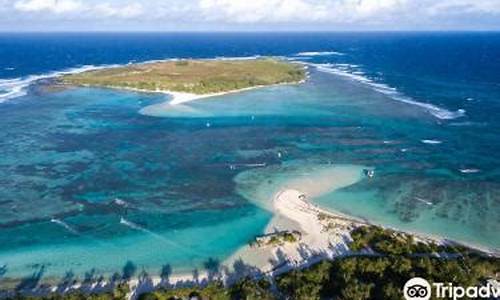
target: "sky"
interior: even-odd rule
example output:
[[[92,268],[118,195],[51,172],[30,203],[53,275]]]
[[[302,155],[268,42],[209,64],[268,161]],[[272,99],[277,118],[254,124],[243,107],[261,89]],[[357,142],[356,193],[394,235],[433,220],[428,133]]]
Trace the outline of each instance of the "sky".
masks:
[[[413,31],[428,30],[500,30],[500,0],[146,0],[0,0],[0,31],[334,31],[409,30]]]

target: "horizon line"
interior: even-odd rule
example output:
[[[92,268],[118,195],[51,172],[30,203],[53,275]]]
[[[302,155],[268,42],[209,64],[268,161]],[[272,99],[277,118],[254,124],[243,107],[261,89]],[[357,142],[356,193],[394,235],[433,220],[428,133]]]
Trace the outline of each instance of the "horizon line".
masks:
[[[228,33],[305,33],[500,33],[500,29],[432,29],[408,30],[404,29],[400,30],[324,30],[4,30],[0,29],[0,34],[5,33],[17,34],[18,33],[87,33],[152,33]]]

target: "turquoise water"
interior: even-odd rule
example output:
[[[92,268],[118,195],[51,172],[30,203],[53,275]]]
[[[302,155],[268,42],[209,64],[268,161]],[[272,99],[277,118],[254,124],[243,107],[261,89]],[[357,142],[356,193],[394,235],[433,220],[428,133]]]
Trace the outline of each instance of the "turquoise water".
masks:
[[[269,211],[274,211],[274,205],[273,201],[275,196],[288,189],[297,190],[305,194],[310,198],[314,199],[325,194],[331,193],[335,190],[352,185],[360,181],[364,178],[364,171],[366,167],[359,165],[348,165],[344,164],[340,165],[318,160],[310,160],[300,159],[296,160],[284,161],[280,164],[272,165],[264,167],[250,169],[240,173],[234,178],[236,185],[236,192],[258,206]]]
[[[176,272],[201,271],[208,260],[222,261],[264,229],[271,215],[263,201],[291,177],[303,177],[333,165],[349,165],[359,171],[363,166],[375,168],[375,178],[364,179],[353,185],[314,199],[322,206],[397,228],[442,236],[498,250],[500,246],[500,194],[497,121],[495,115],[494,73],[488,72],[485,81],[473,86],[477,73],[468,82],[446,81],[446,90],[437,78],[413,76],[415,82],[394,71],[386,78],[389,83],[401,82],[400,91],[355,77],[360,70],[342,70],[329,64],[352,58],[368,59],[354,50],[354,54],[335,57],[309,57],[311,78],[304,84],[272,87],[203,100],[162,110],[157,105],[167,100],[167,96],[103,89],[79,88],[50,91],[42,83],[31,85],[23,96],[13,98],[0,104],[0,266],[5,271],[0,280],[31,276],[36,271],[43,270],[43,278],[59,278],[71,273],[80,279],[89,274],[112,276],[129,263],[156,275],[167,264]],[[428,94],[435,95],[431,107],[408,102]],[[388,73],[379,63],[370,72]],[[489,105],[491,113],[480,105]],[[465,100],[474,93],[474,100]]]
[[[141,116],[138,112],[142,105],[159,101],[156,96],[96,89],[76,89],[61,92],[31,95],[8,105],[18,105],[15,112],[2,121],[16,123],[16,132],[3,130],[2,134],[9,143],[3,144],[2,177],[8,189],[1,190],[3,205],[10,208],[1,211],[0,262],[8,267],[8,275],[15,277],[27,276],[42,265],[46,277],[58,277],[70,271],[79,277],[93,269],[98,274],[110,275],[119,271],[129,261],[157,275],[163,265],[170,265],[175,272],[190,272],[210,259],[223,259],[261,232],[270,218],[270,213],[256,207],[234,193],[231,179],[234,172],[218,161],[224,150],[206,143],[212,137],[203,123],[165,120]],[[192,135],[198,135],[199,147],[191,148],[197,142],[192,140]],[[35,120],[27,124],[25,128],[22,124],[25,119]],[[238,234],[228,235],[231,230],[237,230]]]

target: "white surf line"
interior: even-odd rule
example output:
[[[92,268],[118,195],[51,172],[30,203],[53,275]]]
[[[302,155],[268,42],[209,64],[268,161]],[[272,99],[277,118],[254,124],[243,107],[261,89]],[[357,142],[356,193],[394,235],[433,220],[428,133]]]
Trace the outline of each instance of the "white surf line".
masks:
[[[438,140],[430,139],[425,139],[420,141],[425,144],[429,144],[433,145],[442,144],[442,141]]]
[[[156,233],[141,226],[124,218],[125,217],[121,217],[120,220],[120,224],[141,232],[145,233],[154,237],[164,242],[185,252],[189,252],[195,254],[200,255],[200,254],[188,247],[179,245],[179,244],[172,241],[159,234]]]
[[[23,96],[27,94],[26,89],[28,87],[32,84],[39,80],[55,78],[65,75],[74,74],[80,73],[88,71],[97,70],[105,68],[111,68],[121,66],[116,64],[112,65],[101,65],[97,66],[93,65],[85,65],[78,67],[69,68],[59,71],[54,71],[37,75],[30,75],[16,78],[6,79],[0,79],[0,91],[4,92],[0,94],[0,103],[4,102],[11,99]]]
[[[233,170],[239,167],[251,167],[249,168],[256,167],[266,167],[267,165],[267,163],[254,163],[242,164],[236,163],[234,164],[229,164],[229,168]]]
[[[76,235],[80,235],[80,234],[77,230],[73,228],[68,224],[60,219],[53,218],[52,217],[51,222],[61,226],[71,233]]]
[[[297,56],[329,56],[333,55],[342,56],[346,54],[336,51],[306,51],[304,52],[299,52],[294,55]]]
[[[480,169],[472,168],[468,169],[460,169],[459,171],[462,173],[466,174],[477,173],[481,171]]]
[[[414,197],[414,199],[425,204],[431,206],[435,204],[425,199],[418,197]]]
[[[129,203],[124,200],[123,200],[119,198],[115,198],[112,202],[119,206],[121,206],[125,208],[126,208],[130,207]]]
[[[401,93],[397,89],[386,84],[377,82],[365,76],[363,72],[355,71],[349,71],[352,69],[358,67],[357,65],[343,64],[333,64],[329,63],[325,64],[316,64],[304,62],[302,63],[315,67],[319,71],[345,77],[366,85],[372,88],[373,90],[386,95],[396,101],[420,107],[420,108],[424,109],[438,119],[447,120],[458,119],[456,118],[464,117],[466,112],[463,108],[456,111],[451,111],[429,103],[416,101],[412,98]]]
[[[126,218],[121,217],[120,222],[120,224],[122,224],[133,229],[149,234],[163,240],[167,240],[164,237],[149,230],[135,223],[125,219]]]

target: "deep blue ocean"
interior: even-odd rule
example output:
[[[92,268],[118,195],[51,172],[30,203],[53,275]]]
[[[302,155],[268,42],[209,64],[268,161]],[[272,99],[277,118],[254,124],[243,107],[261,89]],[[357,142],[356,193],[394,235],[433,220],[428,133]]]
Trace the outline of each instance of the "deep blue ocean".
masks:
[[[250,195],[261,192],[262,183],[279,184],[274,179],[283,166],[300,168],[328,163],[375,167],[376,176],[314,200],[321,206],[395,228],[443,237],[499,251],[500,245],[500,33],[458,33],[80,33],[0,34],[0,266],[3,270],[0,281],[40,273],[53,279],[68,274],[113,274],[130,262],[155,274],[166,264],[180,272],[202,267],[209,258],[222,261],[264,229],[272,215],[258,204]],[[303,85],[270,87],[188,104],[189,110],[154,111],[149,108],[166,100],[164,95],[91,88],[47,89],[44,82],[58,74],[103,66],[177,58],[229,58],[273,55],[307,65],[310,77]]]

